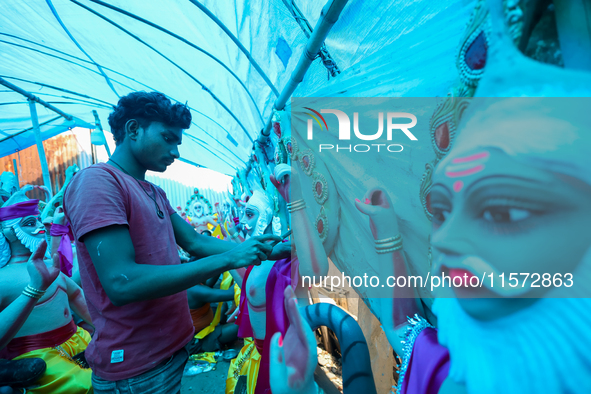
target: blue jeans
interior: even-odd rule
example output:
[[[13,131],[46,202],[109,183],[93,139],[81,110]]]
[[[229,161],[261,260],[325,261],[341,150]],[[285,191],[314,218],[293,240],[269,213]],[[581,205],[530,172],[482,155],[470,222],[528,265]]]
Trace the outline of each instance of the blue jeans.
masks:
[[[185,365],[188,359],[189,354],[186,348],[182,348],[169,358],[150,370],[140,375],[127,379],[116,381],[107,381],[92,373],[92,384],[95,394],[176,394],[180,393],[181,387],[181,381]]]

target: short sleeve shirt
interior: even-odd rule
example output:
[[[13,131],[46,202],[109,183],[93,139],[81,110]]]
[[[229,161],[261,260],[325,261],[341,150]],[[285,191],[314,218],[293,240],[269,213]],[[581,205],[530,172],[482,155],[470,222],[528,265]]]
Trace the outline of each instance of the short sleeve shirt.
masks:
[[[92,340],[88,346],[85,355],[95,374],[103,379],[114,381],[136,376],[151,369],[183,347],[193,338],[194,330],[185,291],[167,297],[130,303],[119,307],[112,304],[105,292],[84,243],[79,240],[94,230],[113,225],[123,225],[128,227],[135,252],[136,263],[150,265],[175,265],[180,263],[170,216],[175,213],[162,189],[148,182],[140,181],[107,164],[102,163],[87,168],[76,174],[66,189],[63,206],[75,237],[82,285],[90,314],[96,329]],[[164,214],[164,219],[158,217],[154,199]]]

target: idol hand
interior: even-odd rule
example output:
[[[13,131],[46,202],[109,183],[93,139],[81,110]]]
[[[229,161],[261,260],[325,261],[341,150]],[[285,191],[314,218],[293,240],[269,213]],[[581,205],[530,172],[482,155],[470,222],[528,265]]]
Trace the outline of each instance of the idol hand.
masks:
[[[52,223],[55,224],[63,225],[65,221],[65,214],[63,209],[60,205],[55,211]]]
[[[43,260],[47,247],[46,241],[44,239],[27,263],[27,268],[30,278],[30,286],[38,290],[46,290],[56,279],[60,272],[60,261],[57,253],[54,254],[50,264],[48,264]]]
[[[290,202],[290,198],[289,194],[291,181],[291,175],[288,174],[283,176],[281,179],[277,180],[273,174],[271,174],[270,179],[272,183],[286,202]]]
[[[301,316],[292,287],[288,286],[284,291],[285,298],[284,303],[290,323],[284,339],[280,333],[275,333],[271,339],[270,358],[270,381],[272,394],[318,394],[318,388],[314,380],[314,374],[317,364],[316,337],[308,324]]]
[[[388,237],[395,236],[399,233],[397,218],[393,206],[387,193],[381,188],[375,188],[366,193],[362,201],[356,199],[355,204],[356,208],[362,213],[370,217],[370,228],[374,239],[383,239]]]

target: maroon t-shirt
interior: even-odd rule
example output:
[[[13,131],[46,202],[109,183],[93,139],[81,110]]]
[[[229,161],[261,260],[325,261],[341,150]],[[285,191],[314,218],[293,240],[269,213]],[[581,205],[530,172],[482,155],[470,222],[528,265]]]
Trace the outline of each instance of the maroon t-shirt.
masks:
[[[84,235],[94,230],[112,225],[124,225],[128,227],[134,248],[137,264],[160,265],[175,265],[180,263],[170,216],[176,212],[171,206],[163,190],[155,185],[156,196],[149,182],[140,181],[142,186],[134,178],[107,164],[96,164],[77,173],[67,188],[63,203],[66,216],[70,222],[75,237],[82,284],[91,317],[96,328],[93,338],[86,350],[86,357],[95,374],[104,379],[112,381],[134,377],[154,367],[188,343],[193,338],[194,330],[189,310],[186,291],[157,299],[135,302],[119,307],[112,304],[105,292],[86,248],[80,240]],[[164,220],[158,217],[154,202],[145,191],[155,198],[160,208],[165,214]]]

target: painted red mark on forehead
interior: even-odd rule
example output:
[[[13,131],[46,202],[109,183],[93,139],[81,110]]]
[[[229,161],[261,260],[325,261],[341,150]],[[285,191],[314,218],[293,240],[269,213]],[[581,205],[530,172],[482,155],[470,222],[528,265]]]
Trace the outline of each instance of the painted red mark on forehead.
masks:
[[[454,178],[461,177],[469,175],[474,174],[483,170],[484,169],[484,165],[478,165],[476,166],[466,170],[460,171],[448,171],[445,173],[447,177]]]
[[[482,158],[486,158],[490,156],[489,152],[480,152],[482,153],[478,153],[465,157],[456,158],[452,160],[452,163],[456,164],[461,163],[465,163],[477,160]]]
[[[464,185],[463,181],[459,180],[453,184],[453,188],[455,192],[460,192],[462,189]]]

